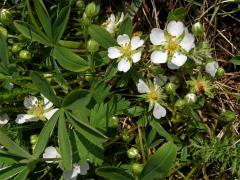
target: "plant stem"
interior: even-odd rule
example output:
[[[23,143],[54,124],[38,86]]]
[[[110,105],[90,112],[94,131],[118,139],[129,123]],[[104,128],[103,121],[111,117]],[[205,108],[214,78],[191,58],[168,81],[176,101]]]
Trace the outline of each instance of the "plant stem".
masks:
[[[138,124],[138,129],[139,139],[141,150],[142,157],[144,164],[146,160],[146,159],[144,147],[142,133],[141,128]]]

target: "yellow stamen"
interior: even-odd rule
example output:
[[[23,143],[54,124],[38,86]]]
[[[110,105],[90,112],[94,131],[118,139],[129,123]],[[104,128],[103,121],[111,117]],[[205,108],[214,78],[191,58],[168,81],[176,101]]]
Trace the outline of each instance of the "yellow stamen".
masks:
[[[198,92],[204,92],[207,88],[207,83],[204,81],[198,81],[195,85],[195,90]]]
[[[150,90],[150,91],[147,95],[150,102],[154,102],[158,100],[160,95],[158,90],[156,89],[152,90]]]
[[[121,45],[120,50],[125,57],[130,57],[132,55],[131,46],[129,43],[128,45],[122,46]]]
[[[171,39],[167,42],[166,49],[167,50],[169,54],[174,54],[180,47],[179,42],[174,38]]]

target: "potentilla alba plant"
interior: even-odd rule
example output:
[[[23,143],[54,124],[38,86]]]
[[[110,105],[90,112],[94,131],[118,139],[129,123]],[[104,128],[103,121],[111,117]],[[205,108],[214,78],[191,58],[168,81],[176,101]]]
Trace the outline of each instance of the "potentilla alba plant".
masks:
[[[166,116],[166,109],[161,105],[162,101],[165,97],[163,94],[157,79],[155,78],[153,83],[149,81],[148,85],[141,79],[140,78],[137,84],[137,86],[138,92],[144,94],[142,97],[146,99],[149,103],[149,109],[152,109],[153,107],[153,116],[157,119],[159,119]]]
[[[124,35],[119,35],[117,38],[117,43],[120,45],[118,46],[108,48],[108,57],[111,59],[118,59],[118,67],[117,67],[119,71],[127,72],[130,68],[132,65],[132,63],[136,63],[141,60],[142,50],[144,42],[139,36],[133,36],[130,41],[130,39],[128,35],[126,34],[122,34]]]
[[[58,109],[57,108],[53,108],[53,104],[47,98],[43,96],[44,97],[40,100],[39,100],[34,96],[29,96],[24,98],[24,105],[28,110],[27,114],[18,114],[16,120],[15,120],[17,124],[22,124],[26,122],[36,121],[41,120],[49,120]]]
[[[104,27],[109,33],[114,34],[118,28],[119,24],[123,21],[124,17],[124,15],[122,12],[121,15],[119,19],[116,18],[114,14],[111,14],[109,18],[104,22],[102,23],[102,27]]]
[[[167,63],[167,64],[170,69],[177,69],[184,65],[187,60],[187,55],[191,49],[195,47],[194,39],[195,40],[194,36],[190,33],[189,33],[187,28],[186,28],[182,22],[178,21],[170,21],[166,27],[166,31],[158,28],[153,28],[150,34],[150,40],[153,45],[151,49],[152,53],[150,58],[153,63],[158,64]]]

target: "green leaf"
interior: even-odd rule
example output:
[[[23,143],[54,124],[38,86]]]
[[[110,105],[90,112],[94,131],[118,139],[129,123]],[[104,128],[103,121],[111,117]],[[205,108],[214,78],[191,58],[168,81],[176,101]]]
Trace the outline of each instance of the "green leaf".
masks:
[[[96,25],[91,25],[89,28],[89,33],[93,39],[99,43],[102,47],[107,48],[114,46],[116,46],[117,45],[116,40],[112,37],[110,33],[100,26]]]
[[[21,157],[26,158],[30,158],[32,157],[28,152],[23,149],[13,141],[6,135],[0,130],[0,144],[4,146],[9,152]]]
[[[35,9],[38,16],[39,21],[40,21],[42,26],[46,33],[49,39],[52,39],[52,27],[51,20],[45,7],[43,2],[41,1],[43,0],[36,0],[32,1],[34,2]]]
[[[26,165],[18,164],[16,165],[14,165],[1,170],[0,171],[0,179],[2,180],[9,179],[19,173],[23,171],[26,167]]]
[[[238,56],[235,56],[230,60],[232,64],[233,63],[235,65],[240,65],[240,55],[236,55]]]
[[[48,120],[44,127],[41,131],[40,136],[39,134],[38,140],[33,152],[33,156],[38,157],[39,157],[44,150],[53,131],[59,117],[59,111],[58,111],[56,112],[55,112],[53,116]]]
[[[133,177],[129,174],[123,170],[119,168],[115,167],[101,167],[96,169],[96,174],[106,179],[113,180],[134,180],[134,177]]]
[[[28,174],[30,173],[30,169],[28,167],[24,167],[26,168],[22,170],[14,179],[15,180],[23,180],[27,179]]]
[[[32,80],[35,85],[40,92],[41,93],[50,101],[55,105],[59,107],[61,105],[53,90],[46,80],[37,73],[36,72],[32,72],[31,75]]]
[[[88,102],[89,104],[91,98],[89,92],[87,90],[79,89],[75,89],[64,98],[62,104],[63,107],[72,106],[84,106],[88,105]]]
[[[3,65],[7,68],[9,63],[8,48],[6,40],[3,36],[4,35],[0,34],[0,58],[2,61]]]
[[[70,141],[69,136],[66,125],[66,119],[63,111],[60,111],[60,115],[58,123],[58,136],[59,146],[63,163],[64,169],[67,170],[72,170],[72,153]]]
[[[103,102],[105,98],[109,96],[110,92],[110,86],[107,86],[105,82],[100,80],[98,80],[94,81],[91,85],[91,92],[92,96],[95,100],[98,104],[99,103]]]
[[[133,28],[132,21],[130,17],[126,17],[128,18],[125,18],[123,22],[121,23],[119,28],[118,35],[126,34],[130,37],[132,36]]]
[[[76,54],[74,53],[70,50],[66,48],[60,47],[55,47],[53,51],[53,55],[57,60],[60,65],[65,69],[70,70],[68,71],[79,72],[84,71],[88,69],[89,67],[88,63],[82,58]]]
[[[68,21],[70,12],[70,8],[71,7],[67,6],[62,9],[61,10],[53,25],[53,31],[54,41],[56,42],[60,40],[66,28]]]
[[[11,165],[9,164],[14,164],[21,160],[22,158],[14,154],[11,154],[6,151],[0,149],[0,167],[2,166]]]
[[[32,41],[36,41],[40,43],[45,45],[50,46],[52,45],[48,38],[43,36],[44,35],[40,35],[42,34],[36,30],[33,26],[27,23],[22,21],[17,20],[13,22],[15,23],[14,24],[18,31],[20,32],[26,37],[32,40]]]
[[[188,11],[187,10],[187,9],[181,7],[179,8],[178,8],[172,11],[168,14],[168,19],[169,21],[173,20],[178,21],[184,20],[184,19],[186,16]]]
[[[164,179],[165,179],[166,176],[169,170],[172,166],[176,159],[177,153],[177,146],[171,142],[167,142],[169,143],[166,143],[158,149],[156,153],[150,158],[144,167],[140,177],[141,180],[153,180],[157,178]]]
[[[0,73],[4,74],[5,75],[10,75],[6,66],[1,63],[0,64]]]

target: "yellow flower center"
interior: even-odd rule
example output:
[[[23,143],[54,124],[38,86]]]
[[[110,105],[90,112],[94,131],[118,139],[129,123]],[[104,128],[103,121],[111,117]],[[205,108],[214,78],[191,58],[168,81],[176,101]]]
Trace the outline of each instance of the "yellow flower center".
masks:
[[[147,96],[150,102],[154,102],[158,100],[159,99],[159,95],[160,95],[158,90],[156,89],[152,90],[151,89],[149,93],[147,93]]]
[[[130,57],[132,54],[131,46],[129,43],[128,45],[122,46],[121,45],[120,50],[125,57]]]
[[[207,88],[207,83],[204,81],[198,81],[195,85],[195,90],[200,93],[205,91]]]
[[[45,119],[44,114],[44,110],[42,105],[40,105],[36,106],[36,107],[32,109],[32,114],[37,116],[42,120],[44,120]]]
[[[174,54],[180,47],[179,42],[174,38],[173,38],[169,40],[166,45],[166,49],[169,54]]]

